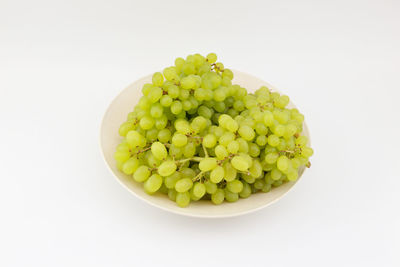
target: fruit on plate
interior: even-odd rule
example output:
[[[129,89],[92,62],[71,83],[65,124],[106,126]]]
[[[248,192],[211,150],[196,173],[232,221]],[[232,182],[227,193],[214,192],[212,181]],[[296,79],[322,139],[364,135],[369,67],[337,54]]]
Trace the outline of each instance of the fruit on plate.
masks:
[[[156,72],[152,77],[152,83],[145,84],[141,90],[143,94],[136,105],[119,128],[119,134],[123,138],[114,155],[118,169],[137,182],[142,183],[146,193],[151,194],[158,192],[165,194],[180,207],[186,207],[193,201],[206,200],[218,205],[225,201],[234,202],[258,192],[268,193],[272,188],[297,179],[300,169],[305,166],[310,167],[309,159],[313,154],[313,150],[308,145],[308,138],[302,134],[304,117],[296,108],[288,108],[289,97],[272,91],[265,86],[258,88],[254,93],[250,93],[240,85],[232,84],[233,72],[217,61],[217,57],[213,52],[205,57],[199,54],[190,55],[185,58],[177,58],[174,65],[166,68],[162,72]]]

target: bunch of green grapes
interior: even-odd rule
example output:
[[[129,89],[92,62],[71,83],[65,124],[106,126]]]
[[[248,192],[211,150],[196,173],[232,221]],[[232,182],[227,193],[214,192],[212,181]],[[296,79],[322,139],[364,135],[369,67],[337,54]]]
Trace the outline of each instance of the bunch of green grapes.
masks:
[[[114,155],[118,169],[136,181],[142,183],[145,191],[149,194],[160,192],[166,194],[181,207],[187,207],[191,201],[206,199],[217,205],[225,201],[234,202],[241,198],[246,198],[259,191],[266,192],[288,181],[295,181],[302,166],[310,166],[309,157],[313,155],[313,150],[307,146],[308,141],[306,136],[301,135],[304,117],[297,109],[286,108],[289,102],[289,97],[270,90],[264,86],[260,88],[253,94],[249,94],[245,88],[232,84],[233,73],[217,60],[215,53],[210,53],[205,57],[199,54],[189,55],[186,59],[176,58],[175,65],[153,74],[152,83],[145,84],[142,89],[143,94],[133,111],[128,114],[127,119],[120,127],[119,134],[125,139],[118,145]]]

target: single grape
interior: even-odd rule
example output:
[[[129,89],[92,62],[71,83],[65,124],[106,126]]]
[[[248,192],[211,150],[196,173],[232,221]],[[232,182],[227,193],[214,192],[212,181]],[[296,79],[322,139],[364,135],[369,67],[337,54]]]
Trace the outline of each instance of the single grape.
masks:
[[[187,139],[186,135],[179,133],[175,133],[172,138],[172,144],[176,146],[177,147],[182,147],[186,145],[187,143]]]
[[[161,176],[157,174],[152,174],[144,183],[144,188],[147,193],[151,194],[156,192],[161,187],[163,180]]]
[[[151,146],[151,151],[155,158],[159,159],[157,160],[162,160],[166,159],[167,155],[168,155],[167,151],[165,147],[162,143],[158,142],[154,142]]]
[[[199,164],[199,169],[204,172],[212,170],[217,167],[217,162],[216,158],[205,158],[201,160]]]
[[[246,171],[249,167],[249,165],[246,159],[242,156],[236,156],[232,158],[231,163],[234,168],[240,171]]]
[[[147,166],[141,165],[143,166],[138,167],[136,171],[134,173],[133,177],[135,181],[139,182],[143,182],[147,180],[150,175],[150,170]]]
[[[190,193],[188,192],[182,192],[184,193],[177,192],[176,197],[176,202],[179,207],[185,207],[189,205],[190,201]]]
[[[224,200],[225,196],[225,193],[223,189],[217,189],[216,192],[211,195],[211,199],[212,203],[216,204],[217,205],[221,204]]]
[[[252,192],[251,190],[251,186],[248,183],[244,182],[243,183],[243,188],[239,194],[240,197],[242,198],[246,198],[250,196]]]
[[[206,181],[204,185],[205,185],[206,189],[206,192],[209,194],[214,194],[217,190],[218,189],[216,184],[211,182],[212,181]]]
[[[225,172],[224,168],[220,166],[217,166],[211,171],[210,176],[210,181],[214,183],[219,183],[224,178]]]
[[[206,186],[204,184],[197,182],[193,185],[193,195],[200,199],[200,198],[204,196],[206,192]]]
[[[136,157],[132,157],[129,159],[123,164],[122,169],[123,172],[128,175],[133,174],[139,166],[140,162],[139,161]]]
[[[168,176],[172,175],[175,171],[177,166],[176,166],[175,162],[171,160],[167,160],[162,163],[161,164],[158,168],[158,173],[162,176]]]
[[[178,180],[175,185],[175,190],[178,192],[182,193],[188,191],[193,185],[193,183],[191,179],[189,178],[184,178],[179,180]]]
[[[240,193],[243,189],[243,183],[238,180],[234,180],[232,181],[227,183],[227,189],[231,192],[236,193]]]

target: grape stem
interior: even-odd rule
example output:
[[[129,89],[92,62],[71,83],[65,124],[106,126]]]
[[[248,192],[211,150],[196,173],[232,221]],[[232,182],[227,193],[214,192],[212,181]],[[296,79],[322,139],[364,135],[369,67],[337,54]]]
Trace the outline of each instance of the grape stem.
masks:
[[[194,182],[200,179],[201,179],[201,178],[204,173],[205,172],[200,172],[199,174],[195,176],[192,180]]]
[[[177,159],[176,164],[180,164],[188,161],[194,161],[199,162],[205,158],[201,157],[192,157],[194,158],[189,158],[178,160]]]
[[[203,144],[202,146],[206,157],[209,157],[207,150]]]

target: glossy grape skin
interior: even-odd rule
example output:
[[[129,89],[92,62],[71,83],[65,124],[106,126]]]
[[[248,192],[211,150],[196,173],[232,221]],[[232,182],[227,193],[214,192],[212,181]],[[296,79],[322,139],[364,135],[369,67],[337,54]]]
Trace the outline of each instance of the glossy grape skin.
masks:
[[[288,108],[289,98],[263,86],[256,90],[254,94],[239,85],[232,84],[233,72],[226,68],[217,58],[215,54],[211,53],[205,57],[199,54],[190,55],[186,58],[176,58],[174,66],[167,67],[153,75],[151,82],[144,84],[142,90],[143,96],[139,97],[138,103],[129,114],[118,130],[118,134],[123,138],[122,142],[118,145],[114,154],[118,170],[138,181],[144,183],[143,187],[146,193],[152,194],[156,192],[167,194],[170,199],[176,201],[178,206],[185,207],[192,201],[210,198],[212,203],[219,204],[225,201],[234,202],[241,198],[248,198],[252,193],[261,192],[266,193],[285,182],[298,180],[299,169],[310,165],[309,158],[315,153],[309,146],[307,137],[302,135],[304,116],[296,108]]]

